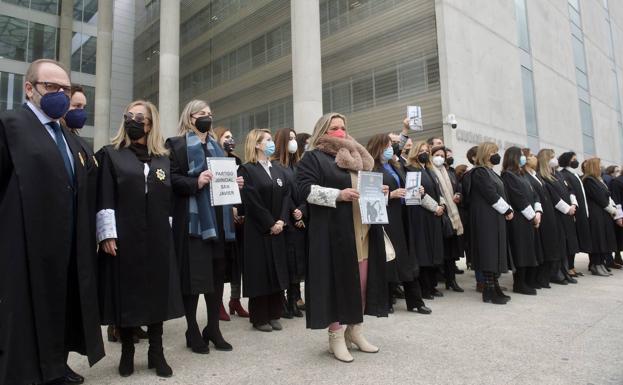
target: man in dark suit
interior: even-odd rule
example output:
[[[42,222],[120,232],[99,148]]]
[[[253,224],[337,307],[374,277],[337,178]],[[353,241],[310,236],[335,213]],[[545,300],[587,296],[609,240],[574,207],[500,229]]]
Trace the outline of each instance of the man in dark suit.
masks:
[[[68,352],[73,351],[87,355],[92,366],[104,356],[97,299],[96,278],[89,220],[86,161],[86,154],[72,135],[58,121],[68,111],[70,83],[67,71],[57,62],[45,59],[32,62],[25,76],[24,91],[27,101],[22,108],[0,113],[0,242],[0,383],[17,385],[37,383],[73,383],[83,381],[81,377],[72,376],[66,363]]]

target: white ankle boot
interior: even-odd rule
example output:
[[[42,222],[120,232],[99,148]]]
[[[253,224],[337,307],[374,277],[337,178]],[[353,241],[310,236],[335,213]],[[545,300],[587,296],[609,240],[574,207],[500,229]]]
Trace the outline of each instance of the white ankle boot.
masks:
[[[377,353],[380,349],[368,342],[362,333],[362,323],[359,324],[349,325],[348,326],[345,333],[345,338],[347,347],[351,347],[351,343],[357,346],[360,351],[368,353]]]
[[[335,358],[343,362],[351,362],[354,360],[352,356],[349,352],[346,346],[346,342],[344,336],[345,332],[343,328],[339,330],[335,331],[328,330],[329,338],[329,352],[333,354]]]

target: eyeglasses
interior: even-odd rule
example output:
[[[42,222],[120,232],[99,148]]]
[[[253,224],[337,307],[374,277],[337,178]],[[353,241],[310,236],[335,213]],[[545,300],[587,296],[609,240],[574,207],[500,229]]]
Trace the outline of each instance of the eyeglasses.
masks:
[[[196,113],[191,115],[191,117],[196,119],[202,117],[208,117],[213,118],[213,114],[211,113],[207,113],[207,114],[202,111]]]
[[[47,93],[59,92],[62,89],[64,93],[68,96],[72,95],[71,94],[71,86],[69,85],[64,85],[52,82],[44,82],[34,81],[36,82],[32,83],[35,88],[39,84],[43,85]]]
[[[135,114],[131,112],[126,112],[123,116],[125,122],[128,122],[132,120],[136,121],[138,123],[143,123],[147,120],[151,120],[142,113],[137,113]]]

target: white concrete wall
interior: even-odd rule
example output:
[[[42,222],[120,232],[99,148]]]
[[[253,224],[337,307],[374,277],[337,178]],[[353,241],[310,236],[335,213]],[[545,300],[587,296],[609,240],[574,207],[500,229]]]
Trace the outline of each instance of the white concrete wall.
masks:
[[[515,8],[513,0],[436,0],[436,10],[440,64],[443,114],[454,113],[459,123],[457,130],[444,127],[445,142],[454,149],[455,156],[463,163],[466,150],[480,141],[493,138],[503,147],[527,144]],[[527,0],[527,7],[540,147],[553,149],[558,153],[572,149],[581,154],[583,150],[578,96],[567,0]],[[618,163],[622,160],[620,137],[617,126],[615,85],[611,59],[607,56],[608,32],[602,0],[581,0],[581,5],[593,119],[596,152],[607,163]],[[614,32],[620,92],[623,96],[623,1],[610,0],[610,13]]]

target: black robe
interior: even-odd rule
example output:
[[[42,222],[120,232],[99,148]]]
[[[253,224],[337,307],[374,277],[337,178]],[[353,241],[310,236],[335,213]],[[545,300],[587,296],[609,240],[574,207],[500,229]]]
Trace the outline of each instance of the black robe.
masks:
[[[563,230],[557,217],[557,212],[547,189],[539,175],[536,174],[527,176],[533,188],[537,193],[542,210],[542,216],[540,225],[538,229],[536,238],[537,258],[540,262],[548,262],[557,261],[566,256],[566,242]]]
[[[537,265],[536,249],[535,244],[535,230],[532,220],[528,220],[523,214],[523,210],[534,210],[537,199],[537,195],[532,188],[529,181],[522,175],[507,171],[503,171],[501,175],[509,202],[515,213],[512,220],[508,223],[509,235],[509,242],[513,261],[516,267],[531,267]]]
[[[444,264],[444,241],[442,229],[442,218],[420,205],[407,205],[409,229],[408,230],[408,245],[410,252],[415,254],[420,267],[430,267]],[[421,185],[425,190],[425,194],[428,195],[439,204],[441,195],[438,183],[434,174],[429,169],[417,169],[407,165],[407,171],[416,172],[421,172]]]
[[[589,220],[591,240],[592,247],[589,253],[610,254],[617,250],[617,245],[613,218],[604,208],[608,207],[610,203],[610,193],[605,183],[592,177],[585,177],[583,182],[586,193],[587,201],[589,212]]]
[[[509,270],[510,254],[508,242],[506,218],[492,206],[502,199],[508,203],[503,182],[495,172],[487,167],[475,167],[471,173],[470,202],[470,243],[473,270],[497,273],[505,273]]]
[[[285,231],[288,267],[291,284],[300,282],[305,276],[307,228],[300,229],[294,226],[296,222],[292,216],[293,211],[296,209],[300,210],[303,215],[302,221],[306,223],[308,218],[307,203],[301,199],[296,184],[296,167],[282,167],[279,162],[273,160],[273,164],[281,167],[284,172],[289,189],[291,198],[289,204],[289,215],[287,219],[288,224],[284,230]]]
[[[215,207],[215,222],[217,226],[218,239],[203,241],[197,238],[197,242],[206,242],[196,252],[190,253],[189,248],[190,237],[189,230],[189,198],[196,195],[200,191],[197,183],[198,177],[188,175],[188,162],[186,136],[178,136],[167,139],[166,145],[170,150],[171,181],[173,197],[172,231],[180,277],[181,288],[184,295],[211,293],[215,291],[214,282],[213,259],[225,257],[225,248],[223,218],[223,207]],[[234,231],[233,224],[230,230]],[[206,184],[205,188],[209,188]]]
[[[468,267],[471,267],[472,260],[470,243],[471,231],[469,220],[469,200],[471,188],[471,175],[473,168],[465,172],[459,182],[461,195],[461,200],[458,206],[461,221],[463,225],[463,247],[466,258],[466,263]]]
[[[618,177],[613,179],[610,185],[610,189],[612,198],[617,205],[623,204],[623,175],[618,176]],[[615,224],[615,232],[617,240],[617,251],[623,251],[623,228]]]
[[[145,188],[144,165],[127,146],[117,150],[112,146],[106,146],[99,151],[97,156],[100,164],[98,187],[98,211],[105,209],[114,210],[117,236],[117,256],[110,256],[101,247],[99,252],[100,300],[102,324],[123,327],[132,327],[156,323],[184,316],[178,270],[176,262],[169,217],[171,210],[171,178],[169,157],[151,157],[147,179],[147,194]]]
[[[415,253],[409,251],[407,240],[408,223],[407,210],[405,205],[399,197],[388,201],[387,210],[389,224],[383,226],[395,250],[396,256],[394,267],[396,271],[398,281],[403,282],[411,282],[416,280],[419,275],[419,265]],[[389,186],[390,193],[394,190],[405,187],[405,177],[402,169],[390,165],[399,178],[399,182],[382,166],[375,171],[383,173],[383,184]]]
[[[359,203],[337,202],[335,208],[309,204],[308,243],[308,259],[305,286],[306,314],[307,327],[313,329],[322,329],[337,321],[343,324],[355,324],[363,322],[359,271],[353,217],[353,205]],[[305,153],[298,165],[297,174],[297,183],[301,197],[307,199],[310,193],[312,185],[338,189],[352,188],[351,176],[348,171],[337,166],[334,156],[316,149]],[[371,225],[369,235],[368,275],[365,314],[377,316],[386,316],[388,309],[388,286],[386,278],[386,260],[382,227],[378,225]]]
[[[565,247],[563,251],[564,257],[575,255],[579,251],[579,247],[576,230],[574,217],[563,213],[556,209],[556,216],[565,239]],[[559,173],[554,174],[554,180],[549,180],[543,177],[547,191],[549,192],[552,203],[555,207],[560,200],[561,200],[571,206],[570,196],[571,192],[567,184]],[[543,242],[547,242],[544,238]]]
[[[577,200],[578,206],[575,215],[575,220],[576,232],[578,241],[579,251],[584,252],[589,252],[591,249],[591,235],[587,211],[587,203],[583,192],[582,181],[576,174],[566,169],[562,169],[560,173],[575,196]]]
[[[243,289],[245,297],[256,297],[270,295],[286,289],[289,284],[285,237],[284,231],[277,235],[271,235],[270,230],[277,220],[283,220],[288,227],[289,210],[291,197],[284,170],[281,166],[274,165],[270,168],[271,176],[268,175],[262,165],[258,163],[245,163],[238,168],[238,175],[244,178],[244,186],[241,192],[245,212],[244,235]]]
[[[18,385],[45,382],[65,376],[65,349],[87,355],[91,366],[100,360],[104,354],[99,318],[92,232],[89,224],[88,171],[79,158],[86,158],[74,136],[63,129],[74,165],[74,185],[70,182],[60,153],[54,140],[32,111],[25,107],[0,114],[0,332],[0,384]]]

